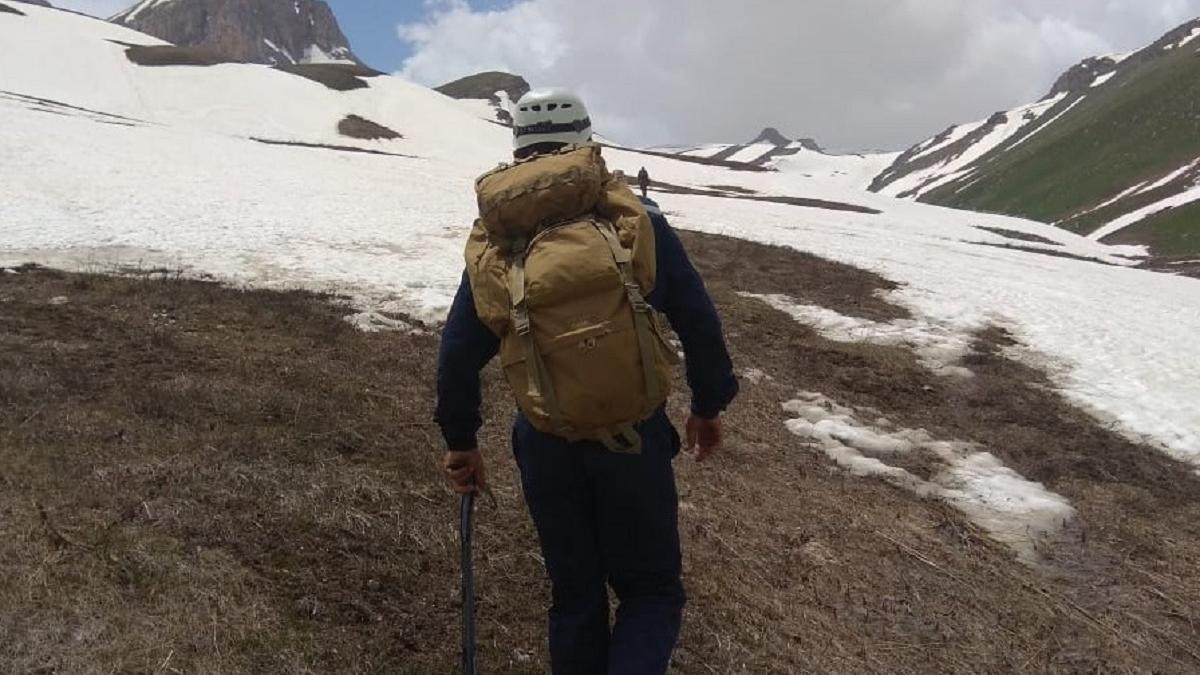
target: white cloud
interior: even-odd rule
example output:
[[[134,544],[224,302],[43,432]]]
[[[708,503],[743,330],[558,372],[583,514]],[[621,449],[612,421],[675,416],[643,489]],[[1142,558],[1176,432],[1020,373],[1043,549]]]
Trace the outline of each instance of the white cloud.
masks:
[[[1064,69],[1085,56],[1138,47],[1200,12],[1200,0],[891,0],[844,0],[835,4],[824,0],[683,0],[583,2],[576,0],[521,0],[502,9],[475,10],[464,0],[427,0],[425,20],[400,27],[399,36],[414,48],[401,74],[432,86],[481,70],[502,69],[525,75],[534,85],[572,85],[584,95],[604,133],[636,144],[746,139],[768,124],[795,136],[812,136],[835,148],[899,148],[954,123],[974,119],[1039,98]]]

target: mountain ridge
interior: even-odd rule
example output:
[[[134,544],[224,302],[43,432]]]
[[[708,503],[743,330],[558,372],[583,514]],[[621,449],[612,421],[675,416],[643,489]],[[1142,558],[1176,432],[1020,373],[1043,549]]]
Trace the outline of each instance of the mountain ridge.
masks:
[[[279,66],[312,63],[342,62],[360,64],[330,7],[322,0],[144,0],[112,17],[108,20],[181,46],[206,48],[233,60]]]
[[[984,121],[955,126],[903,152],[894,164],[872,180],[871,191],[951,207],[1006,214],[1049,222],[1105,242],[1144,245],[1160,256],[1189,256],[1200,252],[1200,119],[1195,116],[1193,103],[1200,94],[1200,18],[1180,25],[1145,47],[1131,53],[1087,58],[1066,71],[1041,101],[997,114]]]

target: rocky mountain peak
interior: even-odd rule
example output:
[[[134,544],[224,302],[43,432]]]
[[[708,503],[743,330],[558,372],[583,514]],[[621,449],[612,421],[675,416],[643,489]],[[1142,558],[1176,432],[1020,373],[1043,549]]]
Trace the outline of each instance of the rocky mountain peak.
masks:
[[[805,150],[822,153],[825,152],[814,139],[810,138],[794,139],[790,139],[784,135],[777,129],[773,127],[767,127],[752,141],[747,145],[766,144],[774,145],[780,148],[796,145]]]
[[[329,6],[321,0],[143,0],[109,20],[181,46],[202,47],[234,60],[272,65],[287,65],[299,63],[346,62],[359,63]]]
[[[1062,93],[1076,93],[1086,91],[1100,77],[1116,70],[1118,66],[1117,61],[1111,57],[1103,56],[1085,59],[1068,70],[1056,81],[1047,97],[1052,97]]]
[[[783,135],[779,130],[773,127],[767,127],[753,140],[749,144],[769,143],[778,146],[786,146],[791,144],[792,140]]]

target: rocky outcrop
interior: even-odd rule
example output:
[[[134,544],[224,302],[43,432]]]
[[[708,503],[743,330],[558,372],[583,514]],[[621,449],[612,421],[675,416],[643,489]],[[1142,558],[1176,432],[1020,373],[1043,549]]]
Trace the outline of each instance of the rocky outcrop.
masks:
[[[49,1],[45,0],[15,0],[15,2],[36,5],[46,7],[53,7]]]
[[[328,5],[320,0],[144,0],[109,20],[184,47],[201,47],[233,60],[272,65],[337,62],[359,63]]]
[[[1118,64],[1113,58],[1105,56],[1085,59],[1068,70],[1056,81],[1046,99],[1064,93],[1074,93],[1085,92],[1101,77],[1117,70]]]
[[[786,146],[793,142],[774,127],[767,127],[749,144],[772,144],[778,146]]]
[[[512,125],[512,118],[509,108],[510,104],[516,102],[530,90],[530,84],[521,76],[499,71],[489,71],[465,77],[435,88],[438,92],[456,99],[469,100],[488,100],[495,109],[496,121],[506,125]],[[507,101],[501,99],[501,93],[506,97]]]
[[[511,101],[515,102],[530,90],[530,85],[523,77],[508,73],[496,71],[490,71],[476,74],[462,78],[435,88],[439,92],[456,99],[486,99],[499,104],[498,92],[505,92]]]

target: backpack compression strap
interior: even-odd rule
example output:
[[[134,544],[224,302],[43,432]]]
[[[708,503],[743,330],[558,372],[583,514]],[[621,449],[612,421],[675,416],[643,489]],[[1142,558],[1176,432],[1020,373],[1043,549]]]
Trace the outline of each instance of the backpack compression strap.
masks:
[[[548,375],[546,366],[532,334],[526,299],[526,276],[525,271],[526,251],[521,250],[515,256],[510,269],[509,280],[509,288],[512,305],[513,326],[525,347],[528,387],[528,395],[533,398],[542,400],[553,425],[558,429],[569,431],[563,420],[553,384]]]
[[[638,285],[632,264],[632,252],[623,246],[611,226],[593,221],[596,228],[608,244],[621,277],[628,299],[633,311],[647,400],[658,402],[664,393],[655,364],[653,321],[653,309],[645,299]],[[636,454],[641,452],[641,439],[631,424],[618,429],[608,439],[601,439],[609,449],[618,452]]]

